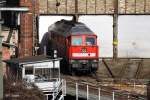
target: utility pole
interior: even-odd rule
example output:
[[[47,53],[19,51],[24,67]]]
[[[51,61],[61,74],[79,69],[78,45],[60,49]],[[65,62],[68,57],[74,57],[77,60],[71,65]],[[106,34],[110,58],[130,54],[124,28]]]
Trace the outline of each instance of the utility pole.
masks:
[[[118,0],[114,0],[114,9],[113,22],[113,59],[116,60],[117,60],[118,54]]]
[[[37,48],[38,44],[37,46],[38,41],[37,37],[38,39],[37,32],[37,26],[36,28],[37,24],[36,17],[37,17],[36,10],[36,2],[39,2],[36,0],[32,0],[32,10],[33,16],[32,14],[33,18],[33,55],[37,55]]]
[[[73,18],[75,22],[78,22],[79,17],[78,10],[78,0],[75,0],[75,15],[73,17],[75,18]]]
[[[33,24],[32,22],[33,26],[33,49],[32,53],[33,51],[32,55],[35,55],[35,47],[34,49],[35,45],[35,43],[36,39],[35,41],[36,35],[36,29],[35,31],[36,26],[35,23],[36,25],[35,12],[35,0],[32,0],[32,14]]]

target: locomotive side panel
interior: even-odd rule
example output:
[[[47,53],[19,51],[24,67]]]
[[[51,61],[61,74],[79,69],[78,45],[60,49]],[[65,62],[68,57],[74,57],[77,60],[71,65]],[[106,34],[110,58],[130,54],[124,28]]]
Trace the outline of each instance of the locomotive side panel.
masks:
[[[66,38],[61,35],[60,35],[56,33],[52,32],[52,36],[51,41],[52,45],[52,49],[56,49],[57,51],[58,58],[59,57],[63,58],[66,57]]]

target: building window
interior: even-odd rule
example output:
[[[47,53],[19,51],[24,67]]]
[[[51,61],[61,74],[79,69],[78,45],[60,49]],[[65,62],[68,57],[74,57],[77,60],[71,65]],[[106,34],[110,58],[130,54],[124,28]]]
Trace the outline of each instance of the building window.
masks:
[[[33,67],[31,66],[29,67],[25,67],[25,75],[33,75]]]
[[[59,70],[54,68],[55,69],[49,68],[35,68],[35,81],[48,81],[58,78],[59,74]]]

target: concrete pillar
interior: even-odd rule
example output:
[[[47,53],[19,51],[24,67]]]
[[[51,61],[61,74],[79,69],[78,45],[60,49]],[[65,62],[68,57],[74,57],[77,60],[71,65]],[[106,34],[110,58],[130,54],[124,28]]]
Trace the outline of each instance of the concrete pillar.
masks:
[[[113,58],[116,60],[118,56],[118,0],[114,0],[114,9],[113,22]]]
[[[3,72],[2,59],[2,38],[1,34],[2,30],[1,32],[2,27],[1,29],[1,23],[0,26],[0,99],[4,98],[3,97]],[[1,10],[0,13],[0,21],[2,19],[1,16]]]
[[[78,0],[75,0],[75,16],[72,17],[74,17],[74,21],[77,22],[78,22],[79,17],[78,12]]]

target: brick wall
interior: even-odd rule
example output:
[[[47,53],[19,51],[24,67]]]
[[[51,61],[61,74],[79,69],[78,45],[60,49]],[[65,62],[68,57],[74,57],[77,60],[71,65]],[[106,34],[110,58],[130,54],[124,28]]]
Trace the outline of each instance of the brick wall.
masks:
[[[19,45],[19,57],[30,56],[32,56],[33,48],[33,8],[34,10],[33,5],[33,1],[31,0],[20,0],[20,6],[22,6],[29,7],[30,11],[26,13],[22,13],[21,15],[20,24],[20,31],[21,33],[20,32]],[[36,1],[35,4],[35,13],[38,14],[39,12],[39,4],[38,0],[34,0]]]

